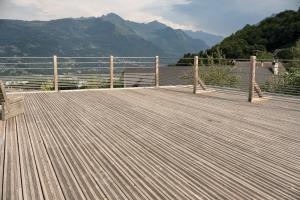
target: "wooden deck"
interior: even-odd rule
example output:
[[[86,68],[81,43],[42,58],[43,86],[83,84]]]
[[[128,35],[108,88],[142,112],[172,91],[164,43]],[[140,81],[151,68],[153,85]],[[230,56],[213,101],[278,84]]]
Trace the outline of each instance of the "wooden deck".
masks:
[[[2,137],[4,141],[0,142],[0,194],[3,200],[13,199],[40,200],[59,200],[63,199],[74,200],[80,199],[137,200],[167,199],[171,200],[202,199],[300,199],[300,101],[287,98],[277,99],[259,104],[250,104],[246,102],[247,97],[225,92],[212,94],[211,96],[193,95],[191,89],[155,89],[113,90],[30,94],[25,97],[26,113],[3,123],[4,132]]]

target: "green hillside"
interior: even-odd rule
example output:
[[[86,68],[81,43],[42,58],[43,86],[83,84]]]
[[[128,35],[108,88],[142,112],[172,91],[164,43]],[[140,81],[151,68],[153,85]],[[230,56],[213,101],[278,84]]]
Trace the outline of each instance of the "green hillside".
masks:
[[[216,45],[207,51],[207,54],[215,57],[221,53],[223,55],[227,58],[249,58],[249,56],[254,54],[254,52],[258,52],[258,55],[271,56],[271,53],[281,48],[281,52],[277,55],[282,58],[292,58],[299,55],[294,55],[291,48],[296,46],[296,42],[300,40],[300,7],[298,11],[285,11],[280,13],[276,15],[265,19],[258,24],[254,25],[247,25],[241,30],[224,39],[220,44]],[[206,53],[202,52],[199,54],[202,56]]]

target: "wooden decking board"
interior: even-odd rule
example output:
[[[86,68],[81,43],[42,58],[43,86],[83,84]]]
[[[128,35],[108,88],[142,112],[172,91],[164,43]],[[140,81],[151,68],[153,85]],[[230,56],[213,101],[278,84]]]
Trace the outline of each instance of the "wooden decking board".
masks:
[[[0,131],[2,131],[1,135],[2,143],[0,146],[0,199],[2,200],[3,193],[3,189],[4,185],[3,184],[4,172],[4,168],[5,152],[6,138],[5,123],[2,122],[1,124]]]
[[[145,168],[143,169],[148,168],[143,165],[142,164],[144,163],[140,164],[140,168],[141,167]],[[159,188],[160,186],[163,190],[164,186],[163,185],[159,185]],[[133,158],[138,160],[138,157],[137,156],[133,156],[135,157]],[[144,170],[143,173],[146,173]],[[156,183],[159,184],[159,182]],[[116,140],[111,140],[114,141]],[[127,148],[129,147],[124,147]],[[163,179],[162,182],[163,184]],[[125,154],[124,156],[126,156]],[[171,194],[170,192],[169,194]],[[112,129],[112,131],[113,131],[113,130]],[[120,142],[120,141],[119,140],[119,142]],[[124,151],[124,150],[123,149],[123,151]],[[173,198],[174,198],[174,197],[173,196]]]
[[[142,130],[142,129],[141,128],[141,130]]]
[[[223,128],[224,128],[223,124],[222,127]],[[216,126],[218,125],[216,124],[215,124]],[[270,139],[272,142],[271,138]],[[245,126],[244,124],[243,126]],[[280,146],[279,144],[278,146]],[[257,127],[256,126],[256,128],[257,128]],[[247,140],[247,142],[248,142],[248,141]]]
[[[119,130],[117,129],[112,129],[113,126],[109,124],[108,126],[109,126],[112,132],[117,133],[115,132]],[[125,148],[121,148],[125,150],[127,147],[123,147]],[[99,115],[98,119],[100,117]],[[105,126],[105,124],[102,125]],[[137,158],[135,157],[134,157],[135,159]],[[120,123],[122,124],[121,121]],[[147,163],[146,161],[145,163]],[[109,122],[109,121],[108,120],[108,122]],[[101,125],[101,127],[102,127],[102,126]]]
[[[15,199],[13,200],[23,199],[22,189],[22,185],[20,171],[20,167],[18,147],[18,141],[16,127],[15,118],[14,118],[7,120],[6,128],[7,134],[7,139],[5,147],[6,148],[5,153],[4,177],[3,186],[3,199]]]
[[[158,197],[161,199],[163,197]],[[129,167],[130,167],[130,166],[129,165]],[[174,197],[173,196],[173,198],[174,198]]]
[[[73,131],[70,133],[74,135],[69,135],[72,128],[68,123],[59,123],[64,121],[60,117],[61,115],[57,116],[51,116],[56,118],[59,120],[53,120],[51,121],[43,116],[43,119],[49,124],[53,124],[59,128],[59,134],[55,134],[57,138],[57,142],[62,146],[63,146],[66,152],[71,153],[69,149],[72,149],[72,156],[70,155],[68,159],[73,163],[69,166],[75,165],[78,168],[80,164],[80,170],[74,175],[81,176],[82,172],[85,177],[81,177],[81,181],[80,181],[82,185],[87,184],[90,186],[84,191],[92,195],[90,198],[99,200],[100,196],[104,199],[107,197],[101,192],[101,188],[97,187],[95,189],[91,188],[96,185],[94,180],[90,179],[91,175],[96,175],[97,171],[91,171],[95,167],[95,163],[92,163],[91,160],[96,161],[90,157],[86,157],[86,155],[82,152],[81,148],[77,148],[76,146],[80,146],[86,150],[85,153],[89,154],[92,152],[87,152],[87,149],[83,146],[80,137],[78,140],[74,140],[75,133]],[[116,196],[117,193],[114,185],[109,184],[110,187],[115,189],[113,193],[109,192],[107,195],[111,198],[116,199],[120,199],[120,197]],[[104,181],[102,180],[108,179],[104,176],[96,179],[100,185],[104,188],[106,183],[100,183]],[[103,171],[103,168],[98,168],[99,172]],[[55,109],[55,108],[49,108],[49,104],[44,108]],[[85,164],[90,164],[90,166],[86,166]],[[122,198],[124,199],[125,197],[123,194]],[[62,138],[62,135],[67,136]],[[92,191],[86,191],[90,189]],[[43,103],[42,98],[41,101]]]
[[[28,136],[28,132],[23,115],[16,117],[17,130],[19,141],[20,158],[20,162],[22,182],[23,198],[25,200],[39,200],[43,199],[43,195],[41,185],[39,178],[35,161],[33,155],[33,153],[30,140]]]
[[[237,109],[227,109],[221,108],[223,104],[225,108],[229,106],[220,100],[217,105],[214,101],[209,101],[208,97],[203,100],[208,100],[208,102],[201,101],[195,102],[195,96],[191,96],[191,98],[182,98],[183,96],[177,94],[175,99],[175,95],[165,96],[161,95],[161,92],[157,92],[149,91],[150,94],[146,94],[145,98],[149,98],[155,101],[164,99],[167,97],[169,97],[168,101],[173,102],[177,104],[181,104],[182,106],[191,107],[195,111],[203,110],[206,113],[215,113],[217,109],[222,109],[222,112],[219,110],[218,115],[224,116],[224,119],[234,117],[237,121],[239,117],[235,117],[236,113],[243,116],[243,113],[239,113],[240,108],[247,106],[252,109],[247,110],[247,116],[244,115],[245,119],[249,120],[249,117],[255,116],[256,118],[262,115],[268,117],[261,121],[262,122],[269,120],[269,123],[274,123],[270,128],[273,128],[273,126],[280,129],[280,126],[283,122],[284,118],[282,118],[282,113],[272,112],[272,116],[268,115],[267,114],[264,109],[264,113],[260,112],[259,107],[260,109],[261,105],[256,105],[252,106],[245,102],[241,103],[237,101],[233,107]],[[286,122],[292,123],[291,120],[296,120],[293,118],[289,118],[289,115],[286,115],[287,119]],[[299,128],[299,123],[294,123],[294,125],[298,125]],[[141,91],[134,91],[137,93],[141,93]],[[244,111],[246,109],[240,109]],[[290,127],[284,127],[287,129]],[[279,122],[275,124],[274,122]]]
[[[66,199],[72,199],[77,200],[82,199],[86,199],[81,189],[80,188],[79,184],[73,174],[61,151],[60,152],[60,147],[58,146],[53,138],[52,133],[52,131],[56,131],[56,127],[49,127],[45,124],[40,112],[43,112],[37,108],[38,112],[34,115],[33,116],[37,124],[37,127],[39,131],[42,141],[45,146],[48,155],[50,159],[59,182],[63,192]],[[35,105],[39,102],[35,102],[36,104]]]
[[[19,191],[19,199],[37,199],[42,194],[45,199],[172,199],[300,199],[300,136],[299,109],[300,101],[286,97],[283,103],[275,98],[270,102],[258,105],[248,104],[239,93],[218,92],[209,96],[190,94],[189,88],[175,88],[173,89],[114,90],[81,92],[29,94],[26,98],[26,114],[6,122],[5,158],[3,193],[2,200],[14,191]],[[41,189],[34,192],[34,186]],[[10,162],[11,158],[17,162]],[[11,170],[18,173],[13,174]]]
[[[68,157],[69,152],[67,148],[64,148],[64,143],[58,143],[58,142],[54,137],[53,131],[54,132],[60,132],[57,127],[52,124],[46,123],[48,119],[43,116],[41,112],[37,112],[33,114],[38,116],[42,123],[44,127],[47,127],[47,132],[49,132],[51,139],[49,139],[49,140],[51,147],[49,148],[54,148],[58,150],[59,158],[53,158],[56,160],[61,160],[63,161],[61,162],[66,164],[60,168],[63,169],[58,171],[62,171],[66,170],[67,173],[59,174],[61,175],[58,174],[59,178],[60,178],[64,179],[60,176],[64,176],[66,180],[70,180],[73,182],[63,183],[63,185],[70,186],[66,189],[68,190],[72,189],[70,190],[74,191],[74,195],[67,198],[73,198],[77,197],[78,198],[85,199],[86,192],[85,188],[83,188],[79,189],[78,177],[77,175],[79,171],[78,170],[74,172],[74,167],[77,165],[72,165],[72,158]],[[80,180],[80,182],[84,183],[87,181],[85,180]],[[35,102],[37,106],[41,102]],[[67,193],[70,191],[65,191],[63,192]],[[84,194],[80,192],[83,191],[85,195],[82,195]],[[55,134],[58,135],[59,137],[59,134]],[[61,140],[64,142],[66,141]],[[76,156],[73,157],[76,158]],[[79,190],[79,195],[78,193]]]
[[[220,123],[216,120],[211,120],[210,123],[210,127],[211,125],[215,126],[218,126],[218,123]],[[277,141],[273,139],[269,136],[269,137],[271,141],[268,145],[272,145],[273,142],[278,142],[278,139]],[[263,136],[265,135],[260,134],[262,135],[259,135],[264,137],[260,137],[259,141],[263,139],[265,141],[267,140],[263,138],[268,138]],[[252,133],[251,131],[252,134],[248,134],[247,135],[248,138],[251,138],[251,135],[253,135],[255,136],[255,134],[253,134],[253,129],[252,131],[251,129]],[[190,116],[185,116],[185,119],[182,120],[187,120],[187,124],[189,121],[188,117]],[[295,148],[294,148],[290,150],[292,151],[288,153],[292,154],[295,150]],[[233,127],[229,126],[230,130],[235,129],[237,128],[235,127]],[[278,143],[277,145],[278,149],[277,150],[279,149],[279,151],[281,147]],[[245,124],[243,124],[243,130],[246,131],[245,128]],[[232,121],[228,121],[228,124],[232,124]],[[201,113],[197,113],[196,112],[197,116],[201,115]],[[226,128],[225,127],[222,123],[222,128]],[[235,135],[235,137],[240,137],[239,135]],[[236,119],[239,121],[242,121],[238,119]],[[257,138],[253,138],[256,139],[257,141]],[[148,105],[151,106],[151,105],[152,104]],[[224,123],[224,122],[225,121],[221,122]],[[246,141],[249,142],[249,141],[250,140]],[[277,146],[275,145],[274,145],[275,147]],[[250,132],[250,128],[249,130]],[[277,139],[276,137],[275,139]]]
[[[30,102],[31,104],[30,98],[26,98],[26,103],[25,118],[28,131],[29,135],[32,146],[33,154],[34,155],[37,168],[41,184],[44,197],[45,200],[54,200],[52,199],[64,200],[65,198],[61,189],[60,185],[58,181],[52,165],[45,148],[40,135],[39,130],[30,110],[31,109]]]
[[[101,152],[103,152],[103,149],[95,148],[93,143],[95,143],[92,141],[85,141],[84,145],[85,144],[93,144],[93,146],[88,149],[98,149],[98,151],[92,151],[90,155],[95,155],[99,156],[96,158],[100,160],[99,161],[107,161],[107,163],[105,162],[103,162],[103,165],[106,166],[106,170],[108,170],[110,174],[112,174],[117,177],[119,178],[117,179],[116,180],[114,176],[113,178],[117,181],[115,182],[120,182],[120,177],[121,178],[124,176],[121,174],[116,170],[114,165],[112,165],[109,167],[107,167],[107,164],[111,164],[112,163],[108,160],[107,159],[105,155],[100,155]],[[129,195],[131,199],[138,199],[143,197],[139,195],[136,196],[135,192],[131,190]],[[75,122],[75,124],[77,125],[77,129],[73,131],[76,132],[81,128],[80,125],[83,121],[79,121],[81,120]],[[71,118],[75,115],[68,116],[67,114],[68,112],[67,110],[65,114],[64,112],[64,116],[69,117],[68,120],[73,119]],[[81,130],[85,137],[86,133],[85,135],[84,131],[89,132],[89,130],[86,130],[86,126],[81,129]],[[130,184],[126,183],[121,187],[127,187],[135,184]],[[76,121],[77,117],[81,117],[79,113],[75,119]],[[124,179],[123,181],[121,179],[121,183],[122,182],[124,183]],[[67,103],[66,105],[66,107],[68,103],[69,102],[64,102]],[[89,135],[87,135],[87,139],[89,137]],[[86,139],[84,136],[82,139]],[[116,171],[111,171],[111,170],[115,170]],[[84,120],[84,118],[81,119]],[[114,192],[116,192],[115,190]]]
[[[97,186],[94,181],[92,177],[90,176],[89,172],[86,171],[86,166],[82,166],[83,161],[78,158],[82,159],[80,155],[81,154],[71,152],[69,150],[78,145],[79,140],[73,144],[68,141],[70,139],[75,135],[70,136],[70,138],[66,137],[62,137],[60,138],[57,136],[62,136],[63,134],[67,135],[65,134],[70,131],[74,134],[75,133],[71,131],[73,129],[71,127],[67,132],[63,129],[64,125],[67,129],[68,128],[68,124],[64,124],[64,123],[60,124],[53,122],[55,121],[51,121],[47,123],[49,124],[53,124],[53,125],[58,127],[59,129],[59,134],[53,134],[53,137],[58,137],[56,140],[58,144],[64,147],[65,149],[64,151],[68,152],[69,156],[65,157],[71,162],[70,166],[75,169],[74,170],[74,174],[75,176],[79,176],[79,181],[84,187],[85,192],[89,193],[89,198],[96,199],[100,197],[101,196],[102,198],[106,198],[104,194],[101,192],[101,188],[98,187],[94,188],[93,187],[89,182],[91,182]],[[86,176],[82,177],[81,178],[81,174],[76,174],[78,173],[82,173]],[[86,163],[89,159],[85,159]],[[47,121],[46,117],[44,121]],[[77,171],[81,169],[81,172]],[[60,122],[59,119],[58,122]],[[76,168],[73,167],[76,166]]]

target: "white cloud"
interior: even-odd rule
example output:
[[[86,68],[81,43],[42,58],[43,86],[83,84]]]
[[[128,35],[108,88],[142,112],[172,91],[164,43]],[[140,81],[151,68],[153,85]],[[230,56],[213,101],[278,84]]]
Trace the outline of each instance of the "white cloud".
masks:
[[[173,5],[179,5],[186,4],[190,2],[189,0],[150,0],[146,1],[134,0],[83,0],[42,0],[4,0],[0,5],[7,3],[15,4],[16,8],[21,7],[34,7],[40,10],[38,18],[41,19],[49,19],[67,17],[93,16],[97,16],[108,13],[113,12],[121,15],[126,18],[139,18],[142,20],[147,20],[152,19],[156,16],[150,14],[152,13],[147,12],[148,8],[156,6],[156,8],[164,12],[170,11]],[[33,12],[32,18],[28,17],[26,18],[36,19],[36,14],[35,16]],[[5,16],[12,19],[15,16]]]
[[[243,27],[247,24],[253,24],[257,23],[265,18],[284,10],[291,9],[296,10],[300,5],[300,0],[211,0],[207,1],[201,0],[191,0],[189,4],[175,6],[174,11],[175,12],[163,13],[164,18],[168,19],[172,19],[177,18],[176,23],[183,23],[188,22],[198,28],[206,31],[215,33],[220,34],[225,36],[230,34]]]

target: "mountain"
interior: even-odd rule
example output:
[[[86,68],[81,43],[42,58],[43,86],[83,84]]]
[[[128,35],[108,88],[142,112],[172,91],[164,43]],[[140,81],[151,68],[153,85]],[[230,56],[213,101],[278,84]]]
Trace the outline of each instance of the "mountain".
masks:
[[[300,48],[300,7],[297,11],[285,11],[267,18],[257,24],[253,25],[247,25],[242,29],[238,31],[230,36],[224,39],[221,43],[214,46],[205,53],[203,52],[199,55],[205,55],[206,53],[209,55],[217,55],[222,54],[228,58],[248,58],[256,52],[260,55],[265,55],[271,57],[274,51],[281,51],[278,53],[278,57],[291,59],[295,57],[300,58],[300,53],[297,57],[293,52],[299,51],[296,48]]]
[[[197,31],[185,30],[184,32],[189,36],[192,38],[196,39],[200,39],[204,41],[207,45],[211,47],[221,42],[224,38],[221,36],[208,33],[201,31]]]
[[[128,34],[118,29],[114,24],[95,18],[91,18],[87,19],[62,19],[45,22],[37,21],[25,22],[27,21],[5,20],[0,20],[0,56],[49,56],[53,55],[66,56],[102,56],[112,54],[126,56],[134,55],[138,56],[164,54],[164,51],[150,42],[132,34]]]
[[[49,56],[53,55],[64,56],[107,56],[111,54],[118,56],[153,56],[157,55],[164,56],[179,56],[186,52],[197,52],[209,47],[201,40],[191,38],[181,30],[175,30],[167,26],[156,21],[145,24],[128,21],[123,19],[115,14],[112,13],[101,17],[77,18],[69,18],[47,21],[29,21],[0,19],[0,56]]]
[[[147,24],[143,23],[138,23],[124,20],[115,14],[112,13],[101,17],[103,20],[108,21],[114,24],[121,29],[129,31],[129,32],[133,32],[140,37],[152,43],[161,48],[171,56],[179,56],[186,52],[187,52],[188,48],[191,52],[199,52],[199,47],[202,51],[209,47],[203,40],[199,39],[194,39],[189,36],[183,31],[179,29],[173,29],[157,21],[153,21]]]

